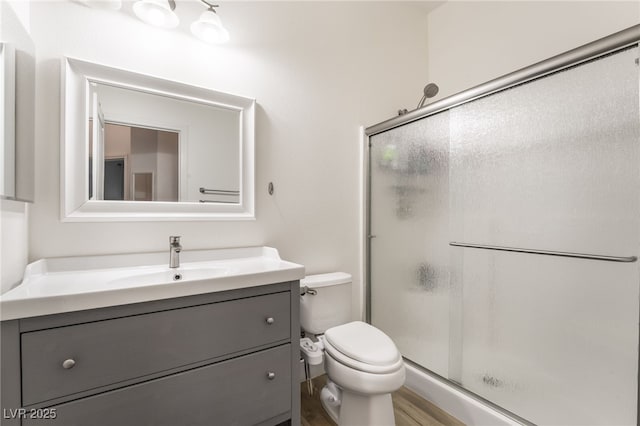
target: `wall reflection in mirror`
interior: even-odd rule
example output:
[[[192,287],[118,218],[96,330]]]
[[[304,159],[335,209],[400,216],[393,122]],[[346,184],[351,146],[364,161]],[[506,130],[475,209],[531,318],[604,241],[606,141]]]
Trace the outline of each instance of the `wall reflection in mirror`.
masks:
[[[94,193],[93,172],[93,139],[90,134],[89,166],[89,199],[95,199],[129,201],[160,201],[175,202],[179,201],[178,189],[179,175],[179,133],[177,132],[131,126],[106,122],[98,131],[104,132],[103,162],[97,168],[100,178],[96,180],[96,189]],[[153,184],[157,178],[158,184]],[[89,127],[93,126],[92,119]]]
[[[240,111],[214,105],[97,82],[90,82],[89,149],[88,153],[89,181],[89,200],[233,203],[240,203]]]

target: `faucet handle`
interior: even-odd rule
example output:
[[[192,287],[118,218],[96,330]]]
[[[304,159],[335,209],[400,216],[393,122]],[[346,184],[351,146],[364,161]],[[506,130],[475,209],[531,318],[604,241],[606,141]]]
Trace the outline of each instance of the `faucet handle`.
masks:
[[[181,236],[170,236],[170,244],[179,244]]]

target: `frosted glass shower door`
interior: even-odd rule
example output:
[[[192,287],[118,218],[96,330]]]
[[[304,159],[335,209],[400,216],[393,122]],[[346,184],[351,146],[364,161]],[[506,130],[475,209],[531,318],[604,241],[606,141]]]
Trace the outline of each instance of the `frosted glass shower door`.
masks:
[[[640,127],[638,46],[633,46],[470,102],[370,137],[370,221],[369,282],[371,323],[390,335],[406,358],[531,422],[542,425],[637,425],[640,276],[638,264],[494,250],[506,248],[628,258],[638,256],[640,245]]]
[[[640,222],[640,133],[638,50],[636,46],[451,109],[451,240],[462,243],[626,257],[638,254]],[[635,425],[637,420],[639,287],[638,263],[621,263],[457,247],[452,249],[454,287],[462,290],[462,350],[460,383],[466,388],[536,424],[563,425]]]
[[[404,356],[442,375],[447,376],[449,351],[449,258],[448,254],[449,152],[449,126],[448,111],[371,137],[370,155],[371,187],[370,209],[371,233],[376,237],[371,239],[370,263],[371,323],[390,335]]]

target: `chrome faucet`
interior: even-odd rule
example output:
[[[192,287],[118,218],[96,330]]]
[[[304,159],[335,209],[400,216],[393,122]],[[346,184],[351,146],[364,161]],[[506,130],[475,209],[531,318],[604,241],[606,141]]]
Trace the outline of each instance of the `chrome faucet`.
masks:
[[[170,236],[170,255],[169,268],[178,268],[180,265],[179,253],[181,252],[182,248],[180,244],[180,236]]]

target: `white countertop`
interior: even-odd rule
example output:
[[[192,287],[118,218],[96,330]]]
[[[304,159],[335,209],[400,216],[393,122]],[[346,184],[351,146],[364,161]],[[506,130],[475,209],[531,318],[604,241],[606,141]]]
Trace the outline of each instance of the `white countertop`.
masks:
[[[282,260],[276,249],[268,247],[250,247],[229,249],[182,251],[180,268],[172,269],[168,268],[169,252],[59,258],[41,259],[28,265],[22,283],[0,296],[0,321],[142,302],[237,289],[303,279],[305,272],[304,266]],[[173,281],[175,274],[182,275],[179,281]]]

